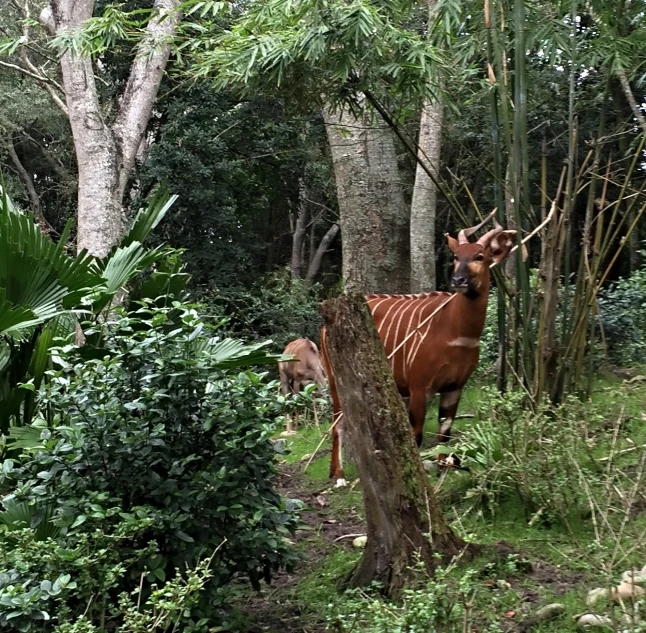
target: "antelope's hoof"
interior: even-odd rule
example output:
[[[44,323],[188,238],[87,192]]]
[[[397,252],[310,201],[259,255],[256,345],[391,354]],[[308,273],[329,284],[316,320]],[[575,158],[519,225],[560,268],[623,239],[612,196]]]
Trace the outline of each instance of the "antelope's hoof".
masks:
[[[335,487],[338,488],[339,488],[347,486],[348,484],[347,480],[343,478],[339,478],[336,480]]]
[[[469,472],[469,468],[462,466],[459,457],[452,453],[450,454],[439,454],[437,457],[437,463],[440,469],[454,469]]]

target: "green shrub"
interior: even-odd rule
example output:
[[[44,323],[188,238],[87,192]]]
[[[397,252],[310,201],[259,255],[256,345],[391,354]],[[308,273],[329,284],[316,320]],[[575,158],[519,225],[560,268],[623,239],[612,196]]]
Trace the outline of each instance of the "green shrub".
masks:
[[[227,315],[223,329],[227,334],[249,340],[263,340],[270,338],[275,342],[277,349],[282,350],[287,343],[297,338],[306,337],[318,343],[322,321],[318,311],[321,289],[317,286],[308,289],[301,280],[292,280],[284,270],[265,277],[251,289],[235,288],[211,290],[202,298],[218,315]]]
[[[281,567],[290,567],[296,562],[285,538],[296,528],[295,504],[282,499],[275,490],[275,448],[270,440],[277,418],[285,412],[275,383],[267,383],[262,374],[235,369],[240,365],[271,361],[264,350],[265,344],[244,345],[235,341],[212,338],[193,307],[176,303],[171,307],[144,306],[135,314],[118,313],[100,329],[105,350],[95,358],[72,346],[58,350],[56,371],[51,371],[39,405],[49,412],[49,427],[42,432],[35,446],[3,465],[0,480],[7,512],[15,503],[25,501],[38,509],[31,524],[38,525],[38,512],[47,508],[62,534],[55,539],[58,548],[103,552],[107,558],[92,560],[79,569],[71,558],[46,577],[36,570],[36,578],[54,583],[61,573],[100,598],[88,603],[88,595],[73,591],[65,609],[57,609],[69,621],[85,611],[90,622],[101,622],[105,615],[105,604],[111,604],[109,616],[119,621],[118,595],[138,588],[143,573],[143,600],[149,599],[152,583],[164,583],[178,569],[193,568],[215,552],[209,571],[211,576],[195,608],[182,610],[181,618],[212,618],[224,605],[224,587],[236,573],[247,575],[254,586]],[[7,609],[0,598],[0,616]],[[90,328],[86,334],[91,338],[98,333]],[[119,566],[108,574],[105,566]],[[11,568],[7,558],[1,567]]]
[[[329,631],[340,633],[360,632],[365,633],[432,633],[438,631],[455,631],[472,630],[469,623],[479,630],[500,631],[500,614],[517,605],[518,597],[504,578],[516,572],[515,562],[512,558],[506,564],[504,569],[494,569],[494,565],[488,565],[483,569],[459,569],[454,566],[437,569],[433,577],[429,578],[420,565],[420,580],[415,584],[404,589],[397,600],[384,600],[377,585],[367,590],[348,590],[328,606],[327,622]],[[499,576],[492,591],[491,575]],[[485,579],[489,581],[489,586],[484,584]]]
[[[471,469],[471,479],[465,496],[471,503],[474,510],[492,515],[507,500],[514,498],[520,501],[528,514],[538,513],[535,518],[557,522],[565,521],[585,512],[589,505],[589,489],[581,481],[593,488],[600,481],[592,452],[603,437],[598,431],[604,422],[591,405],[571,396],[557,409],[545,404],[535,411],[525,405],[525,395],[520,391],[501,394],[492,388],[482,387],[478,401],[478,420],[465,427],[455,445],[455,451]]]
[[[599,314],[605,337],[609,358],[614,362],[621,365],[646,362],[646,269],[640,269],[627,278],[623,279],[601,291],[598,298]]]

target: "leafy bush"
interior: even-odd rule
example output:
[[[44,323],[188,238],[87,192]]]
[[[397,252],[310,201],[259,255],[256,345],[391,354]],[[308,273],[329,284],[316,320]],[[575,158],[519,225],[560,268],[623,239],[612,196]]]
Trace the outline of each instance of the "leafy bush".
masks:
[[[98,319],[107,311],[125,286],[139,277],[132,290],[136,297],[173,296],[186,285],[187,277],[181,269],[177,253],[163,247],[148,250],[142,243],[150,232],[162,219],[175,200],[164,188],[159,188],[146,209],[139,210],[126,236],[102,259],[96,259],[84,252],[74,257],[68,256],[66,243],[71,226],[70,220],[57,245],[44,234],[32,217],[17,210],[0,188],[0,430],[5,434],[10,426],[29,425],[35,413],[35,395],[50,364],[50,349],[56,337],[66,334],[71,337],[74,331],[74,312],[86,311]],[[145,279],[139,273],[154,265],[159,268]]]
[[[202,559],[213,556],[209,569],[210,578],[195,607],[183,609],[173,618],[202,620],[202,629],[224,604],[224,586],[238,573],[247,575],[254,586],[283,566],[290,568],[296,561],[285,539],[296,526],[295,504],[282,499],[274,489],[275,449],[269,438],[284,407],[276,396],[278,385],[266,382],[262,374],[237,370],[238,366],[276,360],[265,352],[265,344],[245,345],[234,340],[213,338],[193,307],[175,302],[169,307],[154,307],[151,301],[134,314],[118,310],[100,330],[105,349],[97,359],[72,346],[57,350],[57,368],[51,371],[39,405],[50,414],[47,430],[34,429],[37,441],[13,461],[5,460],[0,477],[6,513],[20,501],[33,505],[32,525],[38,525],[47,509],[60,532],[47,564],[17,565],[5,548],[2,569],[16,569],[19,577],[9,581],[27,588],[70,576],[66,592],[60,591],[65,605],[53,611],[60,622],[71,622],[84,611],[89,622],[105,623],[106,617],[119,625],[123,617],[118,595],[131,595],[143,582],[141,600],[150,600],[153,583],[163,583],[179,569],[195,568]],[[0,589],[0,617],[8,617],[10,608],[34,624],[35,620],[23,607],[4,605]],[[37,596],[40,613],[47,596]],[[88,329],[87,337],[97,336],[97,329]],[[29,552],[19,547],[26,560],[31,560]]]
[[[603,328],[609,356],[612,361],[622,365],[646,362],[646,268],[642,268],[628,277],[619,281],[600,292],[598,297],[599,315]]]
[[[203,299],[220,315],[229,315],[223,328],[229,334],[248,340],[262,340],[271,337],[275,342],[277,347],[282,350],[287,343],[297,338],[308,337],[318,344],[322,321],[318,312],[318,303],[321,299],[319,287],[308,288],[299,280],[292,280],[284,270],[268,276],[251,289],[233,288],[209,291]]]
[[[518,597],[503,579],[517,571],[516,560],[510,557],[498,570],[494,564],[488,564],[482,569],[458,569],[454,564],[446,568],[438,568],[432,578],[424,574],[422,565],[419,570],[420,579],[417,583],[403,590],[398,600],[384,600],[377,586],[364,590],[349,590],[328,606],[328,630],[343,633],[358,631],[365,633],[418,633],[471,630],[466,624],[478,621],[477,630],[499,631],[500,614],[517,604]],[[497,577],[497,582],[491,583],[491,576]],[[481,593],[484,599],[479,600]]]
[[[598,479],[596,465],[591,457],[593,449],[601,437],[598,431],[604,420],[590,405],[570,396],[563,405],[555,409],[546,404],[534,411],[524,405],[525,395],[521,392],[498,393],[494,388],[481,388],[478,404],[478,421],[466,426],[458,439],[454,450],[471,469],[471,480],[465,497],[471,501],[473,510],[492,514],[507,500],[514,498],[521,502],[527,513],[537,513],[534,520],[543,519],[555,522],[565,521],[585,512],[589,505],[587,484],[593,488]]]

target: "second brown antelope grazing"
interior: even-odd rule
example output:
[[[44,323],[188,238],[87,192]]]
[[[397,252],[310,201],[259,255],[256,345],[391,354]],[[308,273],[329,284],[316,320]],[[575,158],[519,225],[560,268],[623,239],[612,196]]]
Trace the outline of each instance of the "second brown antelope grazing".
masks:
[[[479,225],[461,230],[456,239],[447,234],[448,245],[453,253],[453,267],[452,284],[456,293],[434,292],[418,294],[371,294],[366,296],[379,336],[385,348],[400,395],[409,399],[409,417],[418,446],[422,443],[427,400],[440,393],[439,416],[439,441],[449,441],[452,422],[455,418],[463,387],[478,364],[480,339],[484,325],[490,286],[490,267],[504,260],[512,248],[515,230],[506,231],[498,225],[471,244],[468,238],[492,218],[493,212]],[[325,327],[321,339],[322,358],[328,377],[334,412],[333,441],[330,474],[340,486],[345,483],[342,462],[342,426],[341,409],[334,379],[325,348]]]
[[[320,358],[319,351],[315,343],[307,338],[300,338],[290,342],[285,348],[282,354],[290,354],[296,360],[279,362],[278,366],[280,377],[281,390],[284,395],[291,393],[299,394],[302,388],[308,384],[314,383],[321,387],[326,383],[325,371]],[[294,429],[291,428],[291,421],[288,427],[288,432],[296,431],[298,427],[298,411],[294,417]],[[314,413],[316,418],[316,407]]]

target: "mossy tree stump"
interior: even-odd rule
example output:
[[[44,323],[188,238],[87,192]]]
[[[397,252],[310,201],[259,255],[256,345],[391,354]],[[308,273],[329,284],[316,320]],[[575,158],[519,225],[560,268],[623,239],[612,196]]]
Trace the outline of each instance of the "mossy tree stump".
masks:
[[[425,472],[411,430],[408,415],[396,386],[382,345],[363,295],[351,294],[322,303],[320,308],[326,328],[327,351],[335,379],[343,414],[342,423],[361,482],[367,523],[367,543],[362,558],[347,580],[347,586],[365,586],[375,581],[381,584],[386,595],[395,595],[407,581],[419,556],[431,572],[439,560],[450,560],[468,545],[454,533],[445,521]]]

